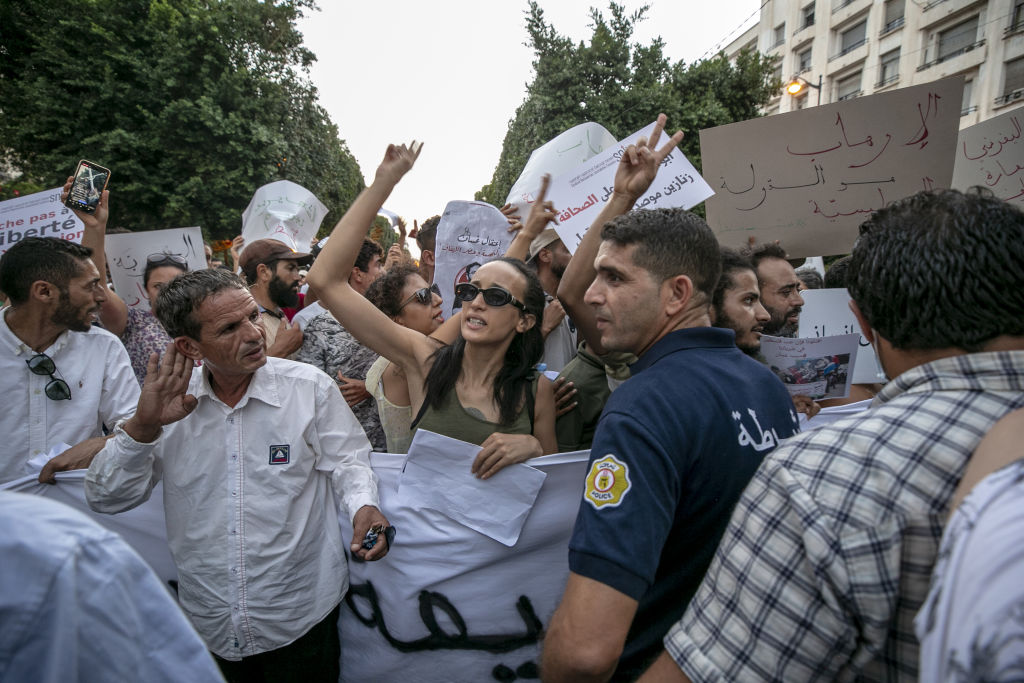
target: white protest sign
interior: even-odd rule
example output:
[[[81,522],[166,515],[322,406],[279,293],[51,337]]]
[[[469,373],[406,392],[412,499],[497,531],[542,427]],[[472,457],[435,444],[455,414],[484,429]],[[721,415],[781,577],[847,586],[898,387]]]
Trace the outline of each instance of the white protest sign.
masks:
[[[509,547],[458,523],[438,511],[410,506],[396,489],[405,455],[371,454],[371,464],[379,478],[380,508],[398,532],[386,559],[372,563],[349,562],[349,592],[341,613],[342,681],[408,683],[411,671],[418,682],[514,680],[516,671],[534,673],[519,678],[537,678],[541,636],[562,595],[568,575],[568,543],[582,497],[588,453],[582,452],[533,458],[529,463],[547,475],[515,546]],[[342,516],[343,538],[351,538],[346,516]]]
[[[399,484],[399,495],[411,506],[438,511],[455,521],[510,547],[516,543],[546,476],[543,472],[525,464],[512,464],[485,480],[476,476],[466,464],[472,462],[481,450],[479,446],[421,429],[414,435]],[[437,481],[444,481],[446,486],[438,487]]]
[[[862,335],[857,320],[849,306],[850,296],[846,289],[815,289],[800,292],[805,304],[800,314],[798,336],[804,338],[817,338],[838,335],[855,334],[859,335],[855,369],[852,376],[852,382],[858,384],[871,384],[886,381],[886,377],[869,342]]]
[[[826,398],[843,398],[848,396],[856,361],[859,333],[815,338],[786,338],[767,336],[761,337],[761,353],[770,369],[784,384],[790,395],[803,395],[813,399]]]
[[[508,222],[498,209],[486,202],[452,201],[446,205],[437,228],[435,240],[435,260],[434,283],[439,286],[443,300],[442,311],[446,319],[452,315],[453,311],[461,308],[462,302],[455,301],[454,290],[456,284],[470,281],[478,268],[485,263],[505,254],[515,236],[508,231]]]
[[[66,239],[80,244],[83,233],[84,226],[74,213],[60,202],[61,188],[56,188],[0,202],[0,255],[24,237],[52,237]]]
[[[84,484],[86,469],[55,473],[56,485],[38,483],[38,473],[2,484],[0,489],[36,495],[65,504],[84,514],[102,526],[118,534],[146,561],[165,585],[179,577],[167,543],[163,498],[162,481],[155,485],[148,500],[135,508],[115,515],[97,513],[90,509],[85,498]]]
[[[616,168],[626,148],[642,137],[650,137],[657,123],[652,123],[570,171],[552,179],[546,197],[559,212],[556,230],[567,249],[574,253],[580,241],[612,193]],[[679,207],[688,209],[714,194],[712,190],[681,151],[675,148],[663,161],[646,195],[634,205],[634,209],[646,209]],[[664,134],[658,142],[663,144],[667,138]]]
[[[964,77],[956,77],[808,109],[707,129],[700,131],[703,171],[717,192],[706,204],[708,222],[723,246],[742,248],[752,236],[765,243],[779,239],[791,257],[849,253],[861,224],[877,209],[922,190],[950,187]]]
[[[534,193],[540,188],[542,175],[549,174],[555,178],[574,169],[584,162],[603,151],[617,144],[616,138],[602,126],[596,123],[587,122],[569,129],[533,151],[522,172],[510,191],[505,202],[516,207],[516,211],[524,221],[530,210],[530,206],[535,200]]]
[[[292,181],[280,180],[258,188],[243,215],[241,235],[247,244],[266,238],[275,239],[289,246],[293,251],[307,253],[323,219],[328,210],[310,191]]]
[[[198,226],[163,230],[106,235],[105,251],[115,291],[129,307],[149,311],[150,305],[143,283],[144,272],[149,259],[159,260],[168,256],[178,257],[187,261],[189,271],[207,268],[201,230]]]
[[[951,187],[963,191],[974,185],[988,186],[999,199],[1013,202],[1019,206],[1024,205],[1024,172],[1024,144],[1021,140],[1023,115],[1021,109],[1015,109],[959,131],[952,182]]]

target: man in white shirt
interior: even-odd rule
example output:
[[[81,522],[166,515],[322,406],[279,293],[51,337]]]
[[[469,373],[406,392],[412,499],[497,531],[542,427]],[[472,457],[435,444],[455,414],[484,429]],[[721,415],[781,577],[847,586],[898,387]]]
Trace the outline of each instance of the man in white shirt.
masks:
[[[54,471],[85,468],[104,443],[103,428],[112,429],[116,422],[130,417],[140,394],[124,345],[113,335],[92,325],[105,298],[104,281],[91,259],[92,250],[69,241],[50,237],[25,237],[0,257],[0,289],[10,297],[11,305],[0,312],[0,390],[4,398],[4,410],[0,412],[0,439],[4,445],[4,455],[0,457],[0,484],[28,475],[27,461],[52,453],[61,453],[44,467],[39,480],[49,481]],[[106,192],[99,208],[105,210]]]
[[[0,557],[0,624],[0,681],[127,681],[217,683],[223,680],[214,661],[170,594],[146,563],[118,536],[68,506],[33,495],[0,490]]]
[[[368,549],[360,543],[371,528],[381,533],[389,524],[379,510],[375,478],[368,464],[369,442],[329,376],[308,365],[265,356],[266,340],[258,306],[239,278],[220,269],[190,272],[169,283],[158,298],[156,314],[174,340],[159,363],[152,357],[135,415],[121,427],[92,464],[86,478],[86,496],[92,509],[113,514],[144,502],[157,480],[163,480],[169,546],[179,572],[179,596],[183,609],[216,657],[227,680],[338,680],[340,647],[337,636],[337,608],[347,589],[347,564],[335,510],[334,493],[348,510],[354,531],[351,553],[364,560],[380,559],[388,550],[384,534]],[[192,368],[194,360],[203,360],[202,368]]]

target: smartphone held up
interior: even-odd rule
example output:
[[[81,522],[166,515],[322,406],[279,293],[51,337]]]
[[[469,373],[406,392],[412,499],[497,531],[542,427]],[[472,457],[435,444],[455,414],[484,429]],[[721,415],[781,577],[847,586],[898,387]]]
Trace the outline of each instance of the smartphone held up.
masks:
[[[110,175],[110,170],[87,160],[81,160],[77,165],[70,190],[64,203],[67,207],[88,213],[95,213],[103,192],[106,188]]]

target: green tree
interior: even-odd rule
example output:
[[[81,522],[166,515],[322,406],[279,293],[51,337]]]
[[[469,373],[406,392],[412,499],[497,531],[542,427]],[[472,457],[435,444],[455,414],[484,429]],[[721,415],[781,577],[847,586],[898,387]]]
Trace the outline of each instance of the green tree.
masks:
[[[667,115],[671,130],[681,129],[688,134],[680,146],[691,161],[700,169],[699,129],[757,117],[758,111],[782,85],[773,77],[774,61],[755,52],[742,52],[733,65],[723,54],[686,66],[682,61],[673,65],[663,53],[664,43],[659,37],[646,46],[630,42],[637,22],[643,21],[647,5],[629,15],[621,4],[610,3],[608,20],[601,11],[591,9],[592,33],[589,43],[575,44],[547,22],[537,1],[530,0],[526,23],[529,42],[535,53],[533,82],[528,86],[527,96],[511,120],[491,182],[475,194],[477,199],[501,206],[533,150],[571,127],[589,121],[601,124],[619,140],[652,122],[661,111]]]
[[[364,186],[360,169],[317,100],[317,93],[306,73],[315,56],[303,46],[294,22],[313,0],[37,0],[30,3],[1,3],[0,17],[0,151],[25,180],[47,187],[62,183],[80,157],[111,167],[112,225],[141,230],[200,224],[210,237],[229,238],[240,231],[241,215],[257,186],[285,177],[310,189],[331,210],[327,221],[338,218]]]

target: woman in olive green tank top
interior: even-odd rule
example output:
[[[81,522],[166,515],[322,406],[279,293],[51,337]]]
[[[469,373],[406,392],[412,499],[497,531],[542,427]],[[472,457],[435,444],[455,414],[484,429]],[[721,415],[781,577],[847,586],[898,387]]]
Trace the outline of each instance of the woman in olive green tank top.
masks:
[[[411,407],[439,433],[480,443],[482,449],[470,467],[479,477],[488,478],[503,467],[558,450],[554,430],[555,402],[550,382],[544,376],[537,379],[534,368],[544,349],[539,327],[545,300],[535,274],[520,261],[502,258],[480,266],[470,283],[460,284],[455,294],[463,303],[461,315],[447,324],[459,327],[454,342],[439,349],[435,340],[395,322],[349,286],[347,281],[366,230],[399,180],[412,166],[421,148],[414,143],[411,147],[390,145],[369,187],[362,192],[339,222],[306,278],[322,302],[357,340],[399,366],[406,375]],[[449,420],[451,413],[461,414],[459,420]],[[483,440],[481,428],[490,432]],[[532,426],[523,428],[524,419]]]

